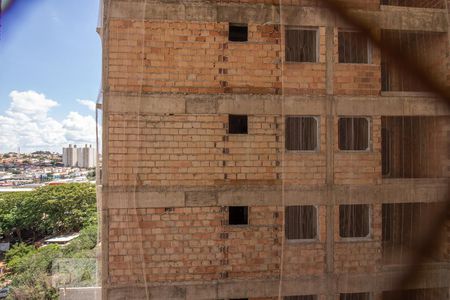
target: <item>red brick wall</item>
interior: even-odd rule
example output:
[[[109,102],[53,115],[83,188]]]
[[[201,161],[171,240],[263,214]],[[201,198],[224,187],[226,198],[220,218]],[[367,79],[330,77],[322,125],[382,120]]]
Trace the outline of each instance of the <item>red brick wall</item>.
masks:
[[[283,208],[273,206],[250,206],[249,211],[249,225],[232,226],[227,224],[228,214],[226,210],[220,207],[187,207],[168,210],[163,208],[141,209],[110,209],[109,236],[109,275],[112,283],[124,283],[143,281],[143,268],[147,280],[153,282],[182,281],[196,281],[245,278],[249,279],[264,278],[275,278],[279,275],[282,235]],[[315,242],[297,242],[285,241],[286,253],[285,270],[288,277],[303,275],[318,275],[324,273],[325,253],[325,206],[318,209],[319,223],[319,240]],[[144,263],[140,254],[144,252]]]
[[[224,3],[259,4],[279,5],[281,4],[286,6],[290,5],[297,6],[325,6],[323,0],[210,0],[218,3]],[[366,9],[371,9],[371,10],[379,8],[379,0],[339,0],[339,2],[349,8]]]
[[[259,182],[263,181],[274,183],[281,179],[283,142],[281,118],[276,116],[252,115],[248,116],[249,133],[241,135],[227,134],[228,115],[141,115],[140,122],[135,115],[111,114],[109,118],[109,142],[108,177],[109,185],[126,186],[136,185],[157,186],[212,186],[216,184]],[[324,184],[326,171],[325,138],[325,117],[320,117],[319,152],[304,152],[288,151],[284,156],[284,178],[286,183],[294,185],[302,184],[311,185]]]
[[[151,92],[192,93],[235,93],[280,94],[282,89],[285,94],[325,94],[325,29],[320,27],[319,50],[319,63],[281,63],[284,59],[284,42],[278,25],[267,25],[249,24],[249,41],[245,42],[228,42],[228,23],[221,23],[158,21],[110,20],[108,64],[108,84],[111,92],[128,92],[136,94]],[[380,64],[379,51],[373,48],[372,64],[335,64],[334,79],[335,95],[378,95],[380,90]],[[335,52],[335,62],[337,58],[337,30],[335,36],[336,47]]]

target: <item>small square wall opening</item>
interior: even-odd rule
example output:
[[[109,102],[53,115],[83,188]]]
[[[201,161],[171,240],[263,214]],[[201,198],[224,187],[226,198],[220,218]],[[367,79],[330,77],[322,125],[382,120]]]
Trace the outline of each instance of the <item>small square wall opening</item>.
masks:
[[[229,115],[229,126],[228,133],[231,134],[248,134],[248,116],[246,115]]]
[[[290,240],[309,239],[315,239],[317,236],[317,214],[316,207],[309,205],[302,206],[289,206],[285,208],[285,230],[286,238]]]
[[[370,293],[341,293],[339,299],[342,300],[371,300]]]
[[[230,206],[228,210],[229,212],[229,225],[248,225],[248,206]]]
[[[246,24],[236,24],[230,23],[229,26],[229,41],[238,42],[244,42],[248,41],[248,25]]]
[[[356,204],[352,205],[339,205],[339,231],[340,237],[345,238],[356,238],[367,237],[369,234],[370,228],[369,205],[363,204]]]

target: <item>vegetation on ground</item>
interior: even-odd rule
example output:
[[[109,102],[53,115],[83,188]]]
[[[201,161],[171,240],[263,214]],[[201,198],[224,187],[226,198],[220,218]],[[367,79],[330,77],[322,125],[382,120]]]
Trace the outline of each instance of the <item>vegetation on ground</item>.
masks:
[[[67,286],[92,286],[96,284],[96,264],[97,226],[96,209],[95,186],[90,184],[66,184],[68,185],[42,187],[31,192],[21,192],[0,194],[0,236],[13,242],[14,246],[4,255],[8,271],[3,281],[9,282],[10,292],[7,299],[58,299],[58,287]],[[67,245],[63,246],[52,244],[38,247],[42,238],[58,234],[71,233],[80,231],[80,235]]]

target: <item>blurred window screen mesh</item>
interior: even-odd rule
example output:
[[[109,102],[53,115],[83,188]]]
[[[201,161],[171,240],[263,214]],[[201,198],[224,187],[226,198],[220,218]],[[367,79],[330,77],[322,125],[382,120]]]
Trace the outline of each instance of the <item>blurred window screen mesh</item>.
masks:
[[[303,206],[287,206],[285,209],[285,235],[288,240],[303,239],[315,239],[317,236],[317,211],[315,206],[309,205]]]
[[[429,169],[428,162],[422,162],[423,149],[438,147],[436,139],[427,143],[421,139],[417,151],[410,147],[415,139],[422,137],[423,117],[395,116],[393,120],[382,116],[381,141],[381,172],[385,179],[400,178],[432,178],[431,173],[421,173],[412,166],[417,165],[423,170]],[[414,203],[406,203],[392,204],[381,204],[383,257],[392,256],[395,249],[412,251],[413,232],[423,225],[421,222],[411,223],[410,219],[415,219],[422,215],[425,206]],[[317,150],[320,137],[318,118],[312,117],[282,115],[285,119],[285,150]],[[371,119],[367,117],[339,117],[338,122],[338,146],[339,150],[366,151],[371,149]],[[298,29],[288,28],[285,32],[285,62],[318,62],[318,29]],[[370,238],[372,206],[365,204],[338,205],[339,221],[338,227],[339,235],[344,238]],[[301,206],[285,206],[285,239],[312,239],[317,237],[318,225],[318,209],[314,206],[305,205]],[[372,53],[371,44],[362,32],[340,30],[337,35],[338,62],[344,64],[372,64]],[[381,52],[381,91],[425,91],[423,85],[414,76],[400,69],[390,57]],[[420,60],[427,53],[425,45],[434,45],[433,39],[437,34],[381,30],[382,41],[400,43],[400,47]],[[407,291],[408,300],[443,300],[448,294],[448,289],[431,288],[427,289]],[[445,8],[443,1],[380,0],[382,5],[440,8]],[[229,115],[228,134],[248,134],[247,115]],[[229,207],[229,224],[242,225],[248,224],[248,207]],[[230,24],[229,41],[248,41],[247,27],[235,28]],[[375,300],[374,296],[369,293],[340,293],[339,300]],[[315,300],[319,298],[315,295],[283,296],[284,300]],[[382,292],[384,297],[398,296],[393,292]],[[352,279],[348,279],[342,287],[352,287]],[[290,179],[288,174],[282,169],[282,179]],[[402,260],[396,257],[392,262],[399,264]],[[253,155],[251,149],[245,155]],[[380,201],[389,201],[392,199],[380,199]],[[136,177],[136,187],[140,179]],[[417,155],[405,155],[409,152]],[[290,258],[285,258],[288,263]]]
[[[340,150],[353,150],[358,151],[369,150],[369,140],[370,136],[369,123],[370,123],[368,119],[363,117],[340,117],[338,123],[339,147]]]
[[[286,150],[290,150],[311,151],[317,150],[318,130],[318,126],[316,117],[296,116],[287,116],[286,119],[285,138],[286,142],[285,144]]]
[[[285,32],[285,54],[286,62],[317,62],[317,58],[318,46],[317,41],[318,29],[287,29]]]

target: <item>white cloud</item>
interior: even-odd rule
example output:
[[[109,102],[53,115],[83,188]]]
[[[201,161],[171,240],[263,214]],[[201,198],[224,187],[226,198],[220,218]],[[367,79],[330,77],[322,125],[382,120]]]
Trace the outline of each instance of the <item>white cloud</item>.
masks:
[[[96,107],[96,103],[90,100],[77,99],[77,103],[78,102],[83,105],[88,107],[90,110],[95,111]]]
[[[53,108],[59,105],[56,101],[46,98],[45,94],[40,94],[34,91],[12,91],[10,94],[11,101],[10,106],[2,116],[0,113],[0,152],[16,151],[19,146],[23,152],[38,150],[48,150],[61,152],[63,146],[70,144],[95,144],[95,119],[91,116],[83,116],[76,112],[70,112],[61,123],[48,115],[48,112]]]

